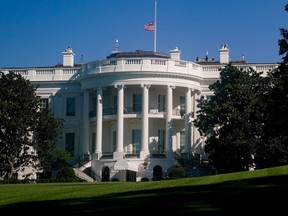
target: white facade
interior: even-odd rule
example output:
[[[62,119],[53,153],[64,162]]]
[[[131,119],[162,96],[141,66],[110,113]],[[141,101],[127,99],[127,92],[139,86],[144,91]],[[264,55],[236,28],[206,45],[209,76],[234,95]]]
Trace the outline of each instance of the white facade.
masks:
[[[74,64],[74,53],[70,47],[63,52],[63,65],[58,65],[54,67],[28,68],[2,68],[1,71],[13,71],[21,74],[35,85],[39,85],[37,93],[49,106],[57,117],[63,118],[65,122],[62,136],[57,143],[72,154],[71,163],[88,174],[96,181],[133,181],[154,180],[166,178],[170,169],[176,165],[181,165],[180,161],[186,161],[197,158],[200,164],[208,158],[204,151],[204,143],[197,130],[192,124],[197,108],[196,100],[202,95],[209,95],[213,94],[207,87],[219,78],[219,69],[230,62],[235,66],[246,69],[251,67],[257,71],[266,72],[276,67],[276,64],[250,64],[244,61],[229,61],[229,48],[223,44],[219,50],[219,60],[209,59],[190,61],[181,60],[180,51],[177,47],[168,55],[163,53],[142,51],[126,52],[114,51],[104,60],[94,61],[78,65]]]

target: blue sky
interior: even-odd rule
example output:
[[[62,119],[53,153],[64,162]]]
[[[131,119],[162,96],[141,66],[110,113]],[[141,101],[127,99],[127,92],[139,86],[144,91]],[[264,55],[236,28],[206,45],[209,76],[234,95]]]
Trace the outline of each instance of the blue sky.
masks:
[[[154,45],[154,32],[148,32],[144,30],[144,25],[154,19],[154,0],[0,0],[0,67],[30,67],[53,66],[62,61],[62,53],[68,46],[72,48],[75,54],[75,63],[81,62],[81,56],[85,62],[106,58],[114,49],[115,39],[119,40],[120,51],[133,51],[138,50],[153,51]],[[181,52],[181,59],[193,61],[198,57],[204,57],[208,51],[209,58],[219,59],[219,49],[222,43],[228,44],[231,60],[240,60],[244,54],[246,60],[251,63],[272,63],[280,61],[278,41],[281,37],[279,28],[288,28],[288,14],[283,8],[288,2],[283,0],[157,0],[157,51],[166,53],[178,46]]]

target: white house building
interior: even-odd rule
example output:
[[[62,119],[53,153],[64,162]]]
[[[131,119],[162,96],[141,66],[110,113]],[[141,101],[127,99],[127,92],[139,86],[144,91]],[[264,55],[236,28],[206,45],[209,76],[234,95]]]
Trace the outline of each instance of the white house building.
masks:
[[[63,63],[52,67],[18,68],[0,68],[4,72],[12,71],[20,74],[38,87],[36,94],[41,97],[42,106],[50,108],[56,116],[65,119],[63,134],[57,144],[71,153],[71,164],[75,166],[75,171],[80,177],[92,181],[134,181],[157,180],[166,178],[171,168],[176,166],[188,164],[187,168],[193,166],[202,167],[208,159],[204,152],[203,139],[191,121],[196,117],[197,105],[197,99],[204,95],[208,96],[214,93],[207,87],[219,78],[219,69],[230,63],[237,67],[245,69],[251,67],[257,71],[264,73],[276,67],[275,63],[248,63],[243,59],[236,61],[230,61],[228,45],[222,44],[219,50],[219,59],[198,58],[194,61],[181,60],[180,49],[175,48],[168,54],[157,52],[137,50],[133,52],[122,52],[116,48],[104,59],[81,64],[75,64],[73,49],[68,47],[63,53]]]

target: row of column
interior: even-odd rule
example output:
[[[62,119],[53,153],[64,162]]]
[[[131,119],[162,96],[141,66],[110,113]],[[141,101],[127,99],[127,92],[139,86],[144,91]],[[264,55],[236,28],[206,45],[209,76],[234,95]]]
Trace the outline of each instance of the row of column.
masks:
[[[143,158],[149,154],[149,91],[150,85],[142,84],[142,131],[142,135],[140,157]],[[116,150],[113,156],[114,159],[122,159],[124,146],[123,144],[124,138],[124,85],[115,85],[115,89],[116,87],[118,92],[117,117],[117,141]],[[192,119],[192,97],[199,92],[187,87],[185,98],[186,98],[185,111],[185,144],[184,153],[189,153],[191,146],[192,139],[191,141]],[[174,86],[169,85],[167,88],[167,96],[166,119],[166,137],[165,150],[166,154],[172,153],[172,144],[173,126],[172,128],[173,92]],[[95,150],[96,158],[99,159],[101,155],[102,151],[102,140],[103,110],[103,102],[102,104],[103,96],[103,88],[97,88],[97,106],[96,131],[96,145]],[[83,137],[82,154],[89,154],[89,91],[84,91],[83,114],[83,132],[82,130]],[[193,110],[196,111],[196,103],[194,102]]]

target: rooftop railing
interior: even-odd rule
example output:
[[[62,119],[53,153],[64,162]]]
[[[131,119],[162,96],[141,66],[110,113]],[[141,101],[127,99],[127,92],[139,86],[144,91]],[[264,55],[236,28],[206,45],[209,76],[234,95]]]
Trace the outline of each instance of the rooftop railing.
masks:
[[[109,59],[93,61],[85,64],[80,67],[66,68],[57,67],[53,68],[9,68],[1,69],[5,74],[11,71],[22,75],[23,77],[32,81],[56,81],[75,80],[81,77],[100,73],[121,72],[142,72],[173,73],[191,75],[207,78],[219,78],[219,72],[225,65],[215,63],[215,65],[206,65],[204,64],[200,65],[193,62],[187,61],[167,59],[151,58],[118,58],[114,59]],[[247,64],[246,63],[234,65],[240,69],[248,70],[250,67],[259,72],[263,72],[265,74],[278,66],[275,64]]]
[[[31,81],[59,81],[74,80],[78,78],[79,76],[80,68],[30,68],[24,69],[26,68],[21,69],[13,68],[9,68],[1,69],[0,67],[0,71],[4,72],[5,73],[9,73],[9,71],[22,75],[25,79],[27,79]]]

